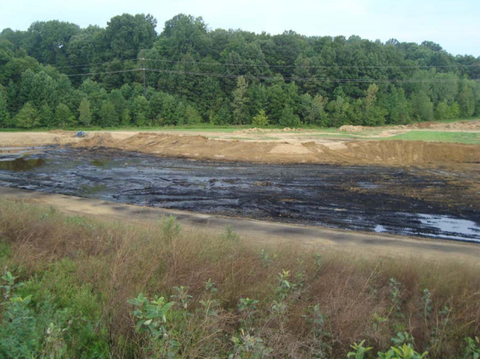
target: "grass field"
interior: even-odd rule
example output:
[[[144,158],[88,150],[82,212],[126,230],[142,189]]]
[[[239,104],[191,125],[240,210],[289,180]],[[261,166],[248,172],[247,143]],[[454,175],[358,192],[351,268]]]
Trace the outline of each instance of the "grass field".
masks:
[[[206,124],[175,126],[149,126],[139,127],[135,126],[119,127],[107,127],[103,128],[98,126],[86,127],[79,126],[62,128],[60,129],[71,131],[153,131],[173,131],[212,132],[218,132],[229,133],[237,131],[256,127],[251,125],[240,125],[218,126],[212,125],[205,123]],[[52,130],[51,128],[19,129],[10,129],[0,128],[0,132],[23,132],[27,131],[32,132],[42,132]],[[308,125],[303,125],[298,128],[307,129],[324,132],[337,132],[338,128],[331,128]],[[476,118],[468,118],[433,121],[439,123],[449,123],[469,121],[475,121],[479,119],[475,117]],[[277,125],[269,126],[264,129],[283,129],[284,127]],[[380,131],[385,127],[392,126],[391,124],[375,127]]]
[[[387,138],[382,138],[385,140],[393,140],[416,141],[424,141],[447,142],[451,142],[469,144],[480,145],[480,133],[460,132],[453,132],[431,131],[410,131],[410,132],[403,134],[398,135]]]
[[[285,358],[346,358],[349,351],[357,358],[420,358],[420,356],[394,356],[390,349],[428,351],[428,358],[473,358],[480,353],[480,345],[475,339],[480,333],[479,268],[460,263],[382,258],[375,260],[333,252],[318,253],[313,247],[306,248],[288,244],[264,246],[241,238],[230,228],[221,234],[200,230],[190,231],[181,228],[174,218],[164,218],[157,224],[118,223],[63,215],[53,209],[0,199],[0,264],[3,272],[1,294],[0,356],[8,358],[42,357],[47,358]],[[354,349],[350,346],[363,340],[363,344]],[[373,348],[361,356],[368,346]]]

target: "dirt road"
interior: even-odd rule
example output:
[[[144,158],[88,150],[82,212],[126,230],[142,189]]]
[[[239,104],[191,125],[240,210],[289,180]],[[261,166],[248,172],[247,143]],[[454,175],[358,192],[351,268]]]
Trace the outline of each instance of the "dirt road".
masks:
[[[185,229],[210,230],[214,232],[223,232],[228,225],[232,226],[245,240],[263,243],[271,243],[294,242],[299,245],[312,246],[317,250],[328,250],[355,254],[375,258],[403,257],[408,258],[426,258],[444,261],[457,261],[479,265],[480,245],[439,240],[429,240],[390,235],[357,232],[329,229],[318,227],[283,224],[250,220],[238,219],[179,211],[137,206],[55,194],[48,194],[4,187],[0,187],[0,196],[7,199],[22,200],[47,207],[52,206],[65,213],[73,215],[83,215],[123,222],[135,221],[142,222],[156,222],[164,215],[175,215]]]

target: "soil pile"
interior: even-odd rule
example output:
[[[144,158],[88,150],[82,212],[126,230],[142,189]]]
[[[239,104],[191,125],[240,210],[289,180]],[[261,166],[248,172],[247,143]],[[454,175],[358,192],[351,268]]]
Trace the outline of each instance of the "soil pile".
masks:
[[[472,130],[477,131],[475,130],[480,130],[480,119],[475,121],[466,121],[450,123],[423,122],[418,123],[410,126],[410,128],[426,129],[439,130],[460,130],[465,131]]]
[[[439,164],[450,162],[465,163],[480,163],[480,150],[479,146],[449,143],[436,143],[417,141],[373,141],[369,142],[348,142],[344,143],[346,148],[342,149],[334,149],[321,145],[322,155],[332,161],[339,162],[365,164],[371,163],[392,165]],[[310,145],[309,148],[315,151],[315,146]]]
[[[465,121],[450,123],[428,122],[422,122],[409,125],[404,125],[388,126],[382,127],[382,129],[389,130],[421,129],[436,130],[442,130],[465,131],[476,131],[480,130],[480,120],[473,121]],[[348,125],[344,125],[339,128],[340,131],[351,133],[356,133],[375,129],[375,127],[363,126]]]
[[[448,143],[436,143],[417,141],[361,141],[339,142],[334,146],[309,142],[301,144],[294,144],[286,142],[278,143],[213,140],[200,136],[153,134],[155,133],[140,133],[125,139],[113,139],[110,134],[98,134],[80,141],[71,146],[89,148],[106,147],[152,154],[168,157],[179,157],[210,160],[242,161],[264,163],[322,163],[355,164],[402,165],[416,165],[441,164],[450,162],[463,163],[480,163],[480,146]]]
[[[100,134],[95,134],[92,136],[87,137],[80,141],[72,144],[72,147],[88,147],[92,148],[103,147],[117,147],[118,141],[114,139],[110,133],[104,133]]]
[[[480,146],[448,143],[413,141],[354,141],[302,142],[297,139],[275,142],[210,139],[203,136],[154,133],[152,132],[137,133],[103,132],[91,133],[85,138],[77,138],[69,134],[31,132],[33,133],[9,133],[0,137],[0,147],[24,147],[52,145],[69,146],[80,148],[110,148],[152,154],[164,157],[177,157],[207,160],[237,161],[263,163],[307,163],[381,165],[399,166],[406,165],[421,165],[436,166],[448,163],[480,163]]]
[[[256,128],[252,128],[236,131],[233,132],[234,135],[243,135],[259,133],[271,133],[292,132],[314,132],[314,130],[305,129],[299,128],[292,128],[286,127],[282,129],[272,129]]]
[[[359,126],[351,125],[344,125],[339,128],[339,131],[355,133],[356,132],[363,132],[363,131],[371,129],[372,128],[367,126],[363,126],[357,125]]]

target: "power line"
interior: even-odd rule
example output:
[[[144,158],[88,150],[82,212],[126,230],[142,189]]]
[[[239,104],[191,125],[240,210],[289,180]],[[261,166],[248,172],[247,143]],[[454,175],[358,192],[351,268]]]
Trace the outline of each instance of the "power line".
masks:
[[[241,77],[252,80],[256,80],[271,81],[278,80],[278,77],[226,74],[210,73],[186,71],[169,70],[159,69],[154,69],[142,67],[142,68],[114,71],[105,71],[92,73],[78,74],[65,74],[70,77],[79,76],[108,75],[114,74],[137,72],[143,71],[144,75],[146,71],[159,73],[163,73],[180,75],[199,76],[217,78],[228,78],[233,79]],[[361,78],[347,79],[349,78],[318,78],[312,77],[308,78],[294,77],[284,77],[283,79],[287,81],[306,82],[339,83],[452,83],[462,81],[462,79],[383,79]],[[480,79],[468,79],[474,81],[480,81]]]
[[[461,81],[461,79],[384,79],[374,79],[368,78],[362,79],[358,78],[354,79],[316,78],[285,77],[284,80],[291,81],[300,81],[305,82],[309,81],[343,83],[448,83]],[[258,80],[263,80],[267,81],[272,80],[278,80],[278,77],[255,76],[247,75],[222,74],[214,73],[195,72],[187,71],[152,69],[148,68],[145,70],[159,73],[163,73],[181,75],[188,75],[209,77],[222,78],[236,78],[243,77],[247,79]],[[474,81],[480,81],[480,79],[470,79]]]
[[[347,68],[358,69],[364,68],[373,69],[387,69],[406,68],[410,69],[429,68],[463,68],[476,67],[480,68],[480,64],[474,64],[464,65],[460,64],[452,65],[378,65],[376,66],[370,65],[319,65],[315,66],[311,65],[281,65],[259,64],[231,63],[215,63],[192,61],[164,60],[166,59],[150,59],[146,58],[145,60],[148,61],[168,63],[188,64],[206,66],[228,66],[251,67],[280,68],[313,68],[326,69],[330,68],[335,69],[343,69]]]
[[[114,74],[131,72],[135,72],[142,71],[141,67],[137,69],[124,70],[114,71],[107,71],[91,73],[77,74],[64,74],[69,77],[80,76],[90,76],[104,74]]]
[[[217,62],[213,63],[209,62],[187,61],[177,60],[153,59],[141,57],[142,58],[133,58],[121,60],[116,60],[80,65],[52,66],[57,69],[70,68],[81,68],[104,65],[114,63],[122,63],[130,61],[148,61],[166,63],[174,63],[188,65],[215,66],[257,67],[266,68],[295,68],[318,69],[419,69],[442,68],[480,68],[480,64],[466,64],[444,65],[365,65],[288,65],[253,64],[241,63],[223,63]]]
[[[57,66],[53,66],[53,67],[58,69],[67,68],[81,68],[94,66],[98,66],[111,63],[121,63],[129,61],[136,61],[140,59],[136,58],[133,58],[131,59],[119,60],[115,60],[98,63],[94,63],[82,65],[75,65]]]

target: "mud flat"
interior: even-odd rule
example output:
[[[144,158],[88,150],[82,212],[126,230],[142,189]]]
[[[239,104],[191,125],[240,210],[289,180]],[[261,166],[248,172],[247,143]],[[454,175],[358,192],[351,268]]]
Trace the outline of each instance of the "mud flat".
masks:
[[[0,185],[50,193],[56,193],[118,202],[217,215],[356,230],[475,242],[480,242],[480,192],[476,184],[480,182],[480,171],[478,165],[471,164],[469,172],[453,172],[449,169],[407,168],[380,166],[362,166],[323,164],[289,164],[285,165],[204,161],[172,158],[94,147],[81,148],[51,148],[29,155],[0,154]]]

